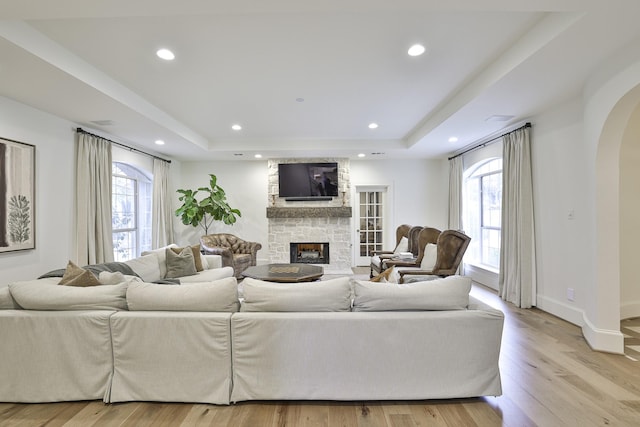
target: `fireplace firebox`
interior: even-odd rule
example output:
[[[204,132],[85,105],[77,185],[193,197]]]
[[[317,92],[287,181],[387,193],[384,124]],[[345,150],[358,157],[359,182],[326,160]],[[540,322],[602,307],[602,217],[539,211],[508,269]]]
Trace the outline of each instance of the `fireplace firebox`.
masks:
[[[330,264],[329,251],[329,242],[292,242],[290,245],[290,263],[297,263],[322,264]]]

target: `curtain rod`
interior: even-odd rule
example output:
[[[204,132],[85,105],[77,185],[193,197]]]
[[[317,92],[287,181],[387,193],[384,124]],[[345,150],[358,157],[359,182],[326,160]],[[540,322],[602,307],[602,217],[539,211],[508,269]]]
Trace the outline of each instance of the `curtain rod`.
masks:
[[[171,163],[171,161],[146,152],[126,145],[112,140],[108,139],[96,134],[86,131],[79,127],[75,130],[79,133],[83,133],[89,135],[106,140],[113,144],[117,145],[130,151],[134,151],[165,162]]]
[[[475,146],[469,148],[453,156],[448,158],[449,161],[460,156],[477,149],[482,148],[515,131],[526,128],[530,128],[532,126],[530,122],[528,122],[523,125],[501,135],[493,138],[487,141],[481,143]]]

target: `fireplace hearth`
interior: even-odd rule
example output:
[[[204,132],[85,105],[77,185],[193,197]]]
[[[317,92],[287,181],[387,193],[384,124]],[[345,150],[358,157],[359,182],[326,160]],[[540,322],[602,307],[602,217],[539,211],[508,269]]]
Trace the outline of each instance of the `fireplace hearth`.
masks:
[[[293,263],[322,264],[330,264],[329,251],[329,242],[290,242],[290,262]]]

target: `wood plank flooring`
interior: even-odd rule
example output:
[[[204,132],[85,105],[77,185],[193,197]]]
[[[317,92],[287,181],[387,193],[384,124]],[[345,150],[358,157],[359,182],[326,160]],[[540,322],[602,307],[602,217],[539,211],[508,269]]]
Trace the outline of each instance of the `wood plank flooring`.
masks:
[[[516,427],[539,426],[640,426],[640,363],[628,357],[591,351],[577,327],[537,309],[521,310],[502,302],[491,290],[475,285],[472,294],[505,312],[506,318],[500,363],[504,395],[496,397],[444,400],[377,402],[308,402],[304,401],[246,402],[228,406],[134,402],[108,405],[99,401],[40,404],[0,403],[0,426],[82,426],[249,426],[253,427],[322,426],[398,427],[403,426],[511,426]],[[640,320],[622,322],[624,327],[637,328],[640,334]],[[629,345],[640,345],[636,340]],[[638,339],[629,334],[628,339]]]

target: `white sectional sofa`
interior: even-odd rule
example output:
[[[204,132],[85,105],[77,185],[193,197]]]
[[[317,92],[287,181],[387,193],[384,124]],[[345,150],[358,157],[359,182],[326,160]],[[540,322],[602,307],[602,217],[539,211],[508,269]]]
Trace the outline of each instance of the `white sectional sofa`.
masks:
[[[179,285],[161,285],[137,281],[94,288],[125,287],[110,303],[98,297],[100,310],[90,310],[87,301],[70,309],[33,310],[9,307],[13,304],[27,305],[22,288],[37,287],[56,293],[66,286],[57,286],[54,278],[12,284],[0,297],[0,359],[0,402],[40,402],[102,399],[106,402],[143,401],[190,402],[225,404],[248,400],[395,400],[457,398],[502,394],[498,365],[504,314],[469,296],[470,280],[457,276],[442,279],[404,285],[355,281],[347,277],[297,284],[270,283],[248,278],[243,281],[243,295],[238,295],[236,277]],[[121,307],[123,294],[127,307]],[[15,302],[6,300],[15,294]]]

